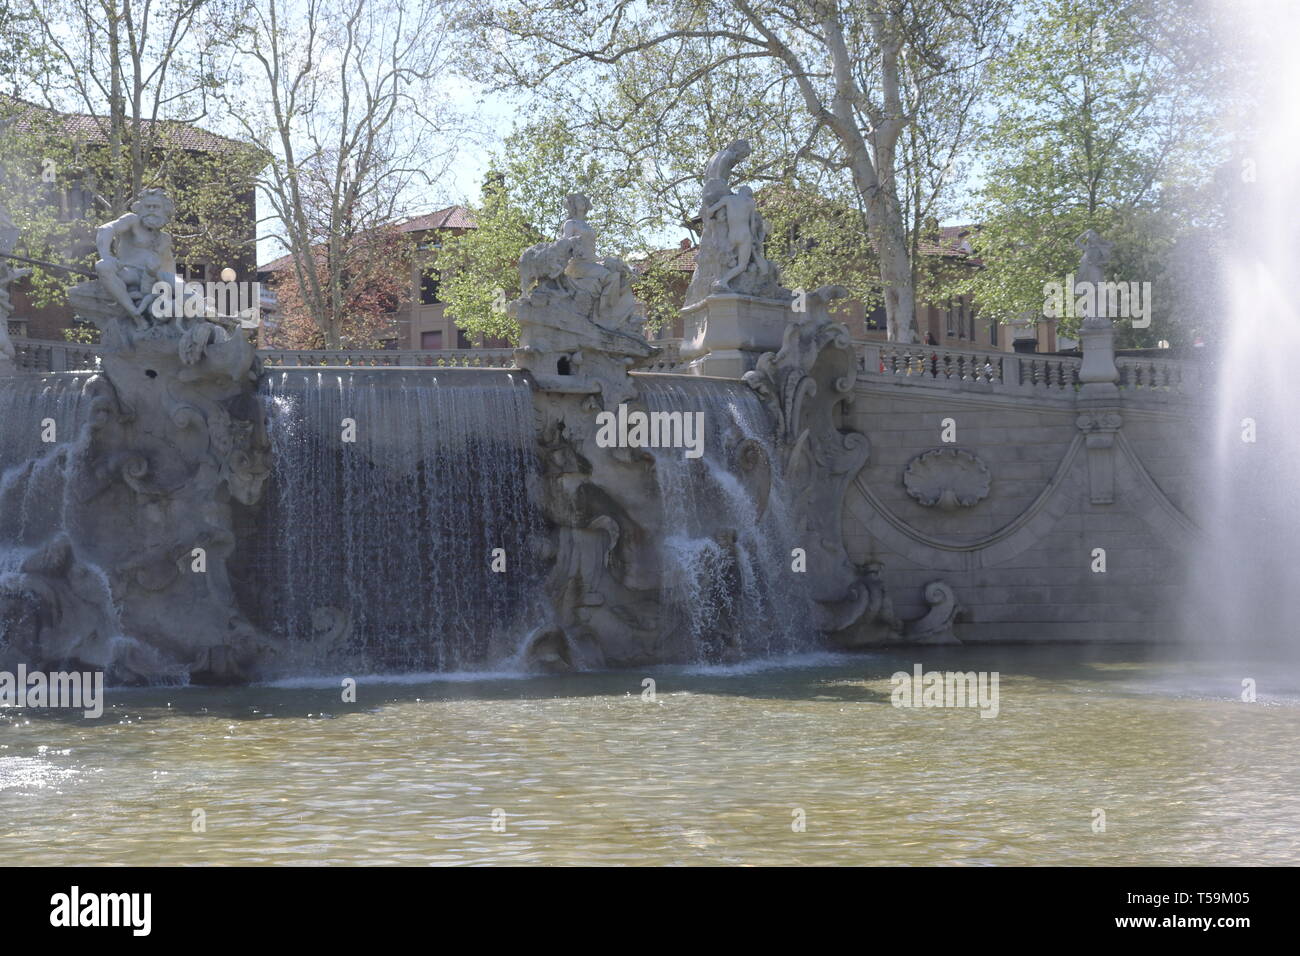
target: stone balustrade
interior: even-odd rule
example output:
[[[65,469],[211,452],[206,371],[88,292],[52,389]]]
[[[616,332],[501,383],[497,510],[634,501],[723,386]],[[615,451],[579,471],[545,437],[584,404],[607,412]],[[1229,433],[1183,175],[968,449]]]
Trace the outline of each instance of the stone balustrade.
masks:
[[[1175,393],[1197,391],[1204,383],[1204,371],[1200,363],[1166,359],[1118,356],[1115,362],[1120,374],[1118,387],[1128,390],[1156,390]]]
[[[986,350],[862,341],[856,343],[859,359],[859,375],[868,380],[957,388],[1069,393],[1076,391],[1081,361],[1078,357],[1014,353]],[[444,368],[454,367],[509,368],[514,366],[513,349],[380,350],[259,350],[259,357],[267,367],[307,367],[318,366]],[[1121,355],[1115,360],[1120,376],[1117,386],[1126,393],[1175,394],[1195,392],[1203,383],[1203,373],[1198,362]],[[25,372],[97,370],[101,346],[13,337],[18,371]],[[667,339],[653,343],[663,350],[639,371],[669,373],[683,370],[679,340]]]
[[[381,350],[295,350],[279,349],[259,350],[258,355],[266,367],[308,367],[312,366],[470,368],[509,368],[514,366],[513,349],[500,349]]]
[[[1080,386],[1079,373],[1083,360],[1074,356],[1031,354],[916,344],[910,345],[873,341],[858,341],[859,377],[869,381],[894,381],[911,385],[953,388],[982,388],[993,391],[1073,394]],[[1115,359],[1120,376],[1117,386],[1124,392],[1146,395],[1192,393],[1203,384],[1203,373],[1198,363],[1175,360],[1121,355]]]
[[[89,371],[99,369],[99,357],[103,350],[100,346],[65,342],[39,340],[13,336],[12,340],[15,350],[15,364],[20,372]]]

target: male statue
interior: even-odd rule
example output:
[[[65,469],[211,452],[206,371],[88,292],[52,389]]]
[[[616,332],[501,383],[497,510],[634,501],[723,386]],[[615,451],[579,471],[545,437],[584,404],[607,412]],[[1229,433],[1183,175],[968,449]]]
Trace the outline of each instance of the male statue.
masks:
[[[155,283],[162,282],[176,286],[176,268],[170,235],[162,230],[172,219],[174,204],[162,189],[146,189],[131,206],[131,211],[111,222],[99,227],[96,234],[96,246],[101,258],[95,265],[95,270],[105,288],[140,329],[148,328],[150,323],[145,316],[154,299],[152,289]]]
[[[761,273],[767,271],[768,265],[762,252],[766,229],[750,187],[742,185],[737,188],[734,194],[724,195],[706,210],[706,217],[716,217],[721,212],[721,219],[725,226],[726,242],[734,259],[734,265],[714,282],[712,291],[728,291],[732,280],[741,275],[752,262],[757,265]]]

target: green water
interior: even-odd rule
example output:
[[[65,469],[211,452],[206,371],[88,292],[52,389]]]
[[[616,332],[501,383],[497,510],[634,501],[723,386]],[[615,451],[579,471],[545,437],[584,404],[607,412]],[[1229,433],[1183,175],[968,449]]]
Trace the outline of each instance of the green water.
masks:
[[[96,721],[44,711],[0,710],[0,834],[9,862],[39,864],[1118,864],[1300,864],[1300,692],[1268,669],[1181,664],[1134,650],[920,648],[902,653],[818,659],[800,666],[714,672],[673,669],[556,678],[359,681],[357,704],[343,704],[337,682],[216,690],[189,688],[109,691],[104,717]],[[973,709],[904,709],[890,706],[890,674],[919,662],[927,669],[999,670],[1000,713],[987,719]],[[1258,701],[1239,700],[1246,677],[1258,681]],[[206,832],[193,832],[194,810],[205,812]],[[642,693],[645,676],[655,679],[654,700]],[[1105,811],[1105,832],[1095,832],[1097,808]]]

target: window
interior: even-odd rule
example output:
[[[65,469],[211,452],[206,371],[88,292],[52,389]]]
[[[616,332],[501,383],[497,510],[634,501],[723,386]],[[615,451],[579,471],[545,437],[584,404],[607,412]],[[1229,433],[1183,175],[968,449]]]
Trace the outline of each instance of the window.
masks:
[[[428,350],[443,349],[443,334],[441,330],[435,331],[426,331],[421,333],[421,349]]]
[[[462,329],[457,328],[456,332],[458,349],[469,349],[473,347],[471,342]]]
[[[999,347],[999,323],[995,320],[991,318],[989,321],[989,332],[990,344],[995,348]]]
[[[887,320],[885,307],[882,304],[870,312],[865,318],[865,328],[868,330],[879,330],[887,327]]]
[[[946,317],[946,333],[948,338],[957,337],[957,312],[954,308],[950,297],[946,303],[945,313]]]
[[[425,305],[431,305],[439,302],[438,294],[440,283],[438,273],[423,273],[421,277],[420,296],[421,303]]]

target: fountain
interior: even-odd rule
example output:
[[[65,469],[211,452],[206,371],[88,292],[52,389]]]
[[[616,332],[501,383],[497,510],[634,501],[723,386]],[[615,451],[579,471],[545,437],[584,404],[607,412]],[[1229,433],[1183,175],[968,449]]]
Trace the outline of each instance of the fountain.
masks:
[[[628,264],[598,253],[586,196],[570,194],[561,235],[523,251],[519,264],[521,295],[507,307],[522,330],[513,368],[265,368],[236,323],[175,285],[166,226],[171,200],[150,190],[126,217],[100,227],[96,277],[70,291],[71,302],[104,332],[99,372],[0,376],[0,662],[101,669],[116,682],[241,682],[287,675],[512,670],[549,672],[684,663],[724,664],[819,649],[982,640],[1128,640],[1163,625],[1191,524],[1167,492],[1186,469],[1163,451],[1144,462],[1143,447],[1163,448],[1162,423],[1186,412],[1151,370],[1117,366],[1109,321],[1088,317],[1081,364],[995,354],[913,357],[906,347],[855,342],[832,314],[840,286],[791,293],[762,251],[767,226],[731,170],[747,151],[743,140],[716,156],[704,178],[710,249],[690,305],[699,329],[683,373],[647,372],[661,351],[644,337]],[[1088,563],[1110,547],[1122,573],[1098,578]],[[1085,266],[1099,270],[1099,238],[1085,245]]]
[[[1300,403],[1300,390],[1289,352],[1300,330],[1300,314],[1288,288],[1296,272],[1294,251],[1300,238],[1300,104],[1293,95],[1300,73],[1290,42],[1300,28],[1300,16],[1291,4],[1265,3],[1231,8],[1232,18],[1256,61],[1271,65],[1265,81],[1244,91],[1257,110],[1256,134],[1246,138],[1238,161],[1229,171],[1232,205],[1231,244],[1219,265],[1219,278],[1228,292],[1218,345],[1217,402],[1208,454],[1200,481],[1206,493],[1202,511],[1206,534],[1196,565],[1187,621],[1188,638],[1214,656],[1300,663],[1296,623],[1285,602],[1300,563],[1300,523],[1294,501],[1295,476],[1300,473],[1300,431],[1292,420]]]

